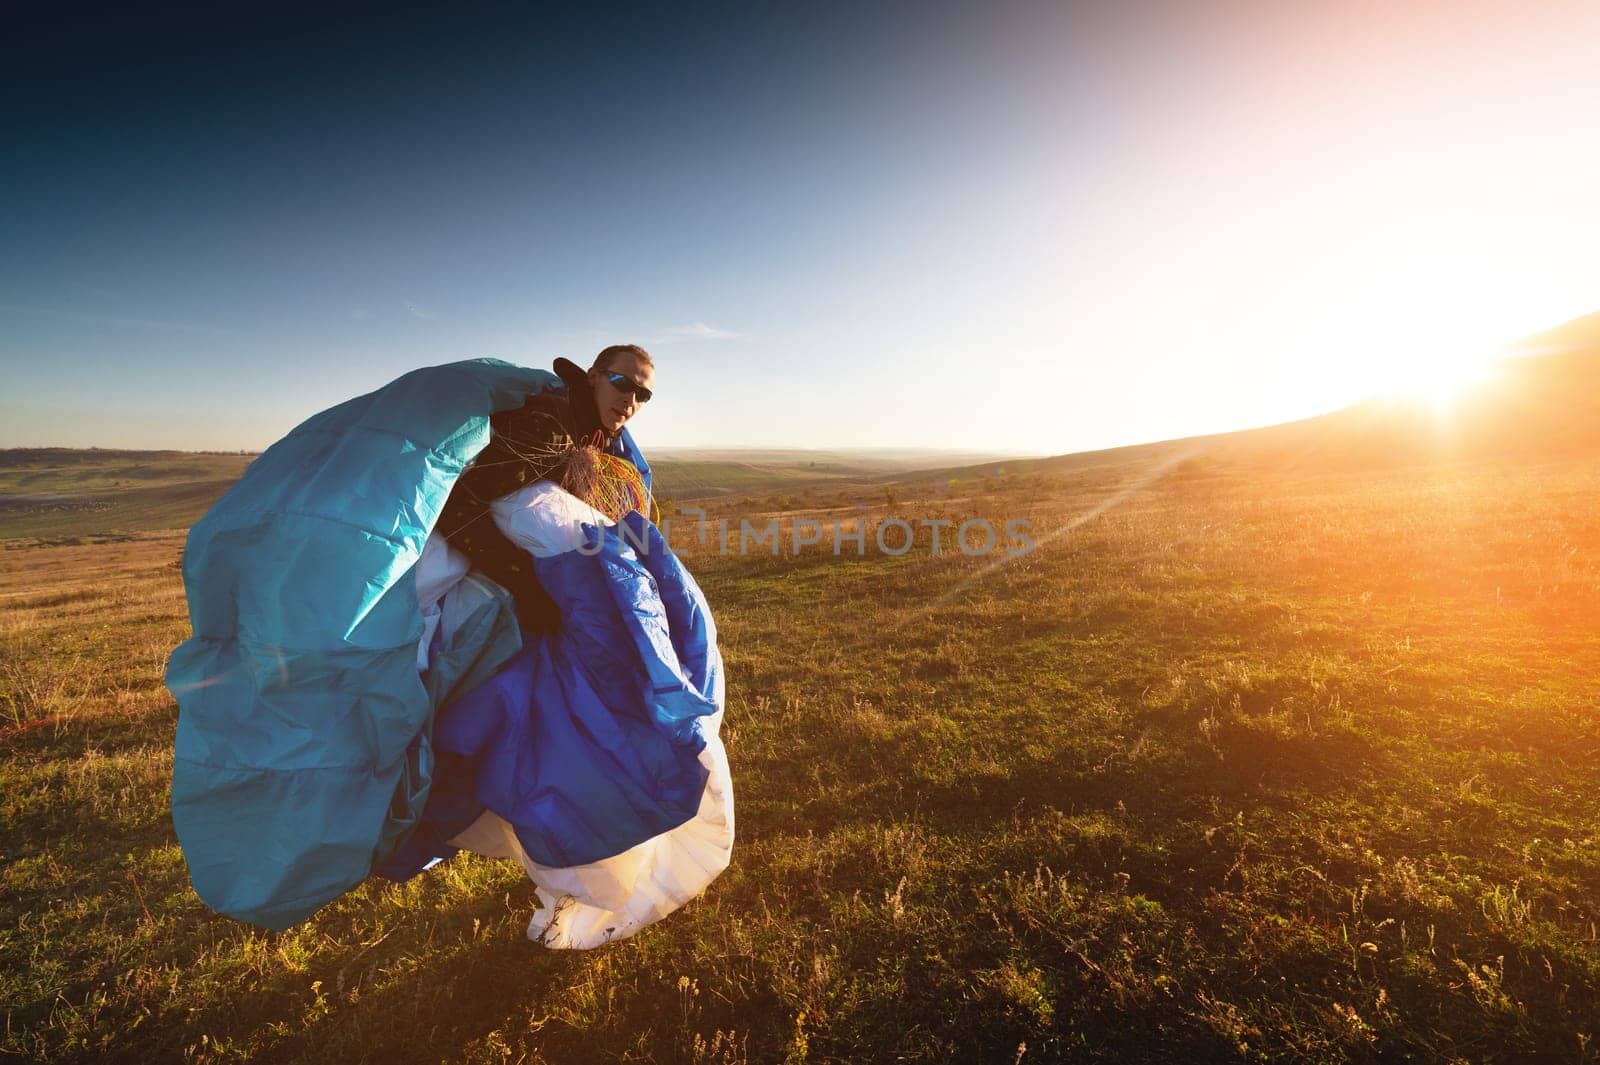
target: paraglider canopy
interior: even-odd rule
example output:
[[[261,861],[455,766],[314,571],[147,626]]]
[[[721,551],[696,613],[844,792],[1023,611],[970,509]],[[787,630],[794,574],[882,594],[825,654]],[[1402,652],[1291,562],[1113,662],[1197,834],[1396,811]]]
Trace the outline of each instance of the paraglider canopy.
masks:
[[[165,678],[179,705],[172,797],[173,819],[198,894],[220,912],[273,928],[285,928],[360,881],[411,829],[425,800],[433,761],[426,725],[440,701],[485,679],[516,652],[521,640],[506,596],[490,599],[425,682],[416,672],[416,645],[423,630],[413,570],[459,476],[491,441],[491,418],[563,387],[558,375],[487,358],[415,370],[378,390],[314,415],[261,455],[188,534],[183,565],[193,636],[173,653]],[[612,446],[630,457],[638,453],[624,429]]]

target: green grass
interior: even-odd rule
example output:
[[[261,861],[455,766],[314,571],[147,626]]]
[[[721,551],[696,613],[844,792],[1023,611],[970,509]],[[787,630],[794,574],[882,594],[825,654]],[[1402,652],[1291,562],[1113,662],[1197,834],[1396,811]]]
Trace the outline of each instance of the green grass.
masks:
[[[730,681],[726,728],[741,832],[732,868],[698,901],[629,941],[587,954],[549,953],[522,938],[534,895],[515,865],[464,856],[402,886],[370,881],[289,933],[262,933],[208,913],[191,891],[166,811],[175,708],[159,682],[165,654],[187,634],[174,534],[0,552],[0,702],[5,1052],[40,1059],[600,1061],[1585,1061],[1600,1058],[1600,718],[1600,476],[1593,464],[1432,466],[1374,474],[1267,475],[1199,464],[1153,480],[1098,517],[1072,524],[1148,473],[1134,460],[1066,473],[1035,472],[895,491],[895,516],[1031,517],[1036,535],[1071,527],[1011,564],[919,550],[900,558],[725,556],[674,534],[715,608]],[[759,497],[715,513],[885,518],[892,506],[881,492],[869,500]]]
[[[0,451],[0,542],[27,540],[59,543],[186,527],[196,520],[235,482],[254,455],[39,448]]]

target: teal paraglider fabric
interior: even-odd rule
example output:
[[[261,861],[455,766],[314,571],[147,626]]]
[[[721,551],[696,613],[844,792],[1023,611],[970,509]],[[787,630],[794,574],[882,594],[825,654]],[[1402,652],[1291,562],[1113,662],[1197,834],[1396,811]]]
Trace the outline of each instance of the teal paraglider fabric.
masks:
[[[417,669],[417,644],[424,630],[412,571],[458,475],[490,439],[490,414],[518,407],[532,394],[561,386],[552,373],[481,359],[422,369],[308,419],[253,462],[243,477],[189,532],[182,566],[194,635],[173,652],[165,679],[179,705],[171,811],[196,892],[214,910],[269,928],[285,929],[357,884],[410,833],[426,801],[433,762],[428,725],[441,703],[482,683],[519,651],[521,642],[510,598],[495,588],[458,624],[425,677]]]

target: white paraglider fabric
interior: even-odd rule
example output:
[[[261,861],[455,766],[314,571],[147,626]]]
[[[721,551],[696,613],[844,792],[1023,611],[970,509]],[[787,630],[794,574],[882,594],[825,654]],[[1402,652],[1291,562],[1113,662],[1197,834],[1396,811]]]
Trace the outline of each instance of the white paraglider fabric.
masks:
[[[550,481],[539,481],[491,502],[490,509],[494,521],[505,536],[537,558],[551,558],[577,549],[583,544],[583,526],[608,527],[616,524],[602,512]]]
[[[424,626],[418,645],[417,666],[420,671],[428,669],[431,663],[430,649],[443,619],[444,599],[457,588],[469,572],[470,562],[466,555],[452,547],[436,531],[426,541],[415,570],[415,584]],[[459,616],[460,611],[452,610],[452,616]]]
[[[705,745],[696,756],[707,777],[695,814],[689,820],[610,857],[578,865],[552,868],[531,858],[510,822],[492,810],[484,810],[470,825],[449,840],[449,845],[491,857],[517,860],[534,883],[540,904],[528,926],[528,938],[555,949],[587,949],[625,938],[678,909],[699,894],[729,865],[734,837],[733,795],[727,756],[719,734],[722,710],[698,719]],[[616,526],[610,518],[553,483],[540,481],[492,503],[493,519],[505,535],[538,559],[549,559],[578,550],[589,530]],[[467,572],[467,559],[437,536],[430,538],[417,567],[418,597],[426,628],[419,650],[419,667],[427,668],[429,643],[437,627],[447,634],[459,600],[482,576]],[[723,687],[717,670],[714,700],[721,705]]]
[[[631,936],[640,929],[672,913],[703,891],[730,863],[734,834],[731,781],[724,747],[717,734],[721,713],[705,721],[706,745],[699,758],[710,774],[696,816],[689,821],[609,859],[567,868],[548,868],[529,858],[510,825],[493,811],[485,811],[471,826],[449,842],[477,854],[517,860],[534,883],[541,904],[528,926],[528,938],[555,949],[588,949]]]

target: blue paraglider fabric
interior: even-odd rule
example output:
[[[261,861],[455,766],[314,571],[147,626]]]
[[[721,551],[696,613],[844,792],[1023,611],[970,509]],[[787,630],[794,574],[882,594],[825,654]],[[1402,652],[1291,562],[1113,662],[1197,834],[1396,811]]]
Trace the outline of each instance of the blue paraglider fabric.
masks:
[[[182,563],[193,635],[173,653],[165,678],[179,705],[172,789],[172,817],[197,893],[214,910],[273,929],[287,928],[357,884],[417,830],[435,772],[434,716],[440,707],[483,684],[509,662],[526,663],[510,597],[494,592],[457,624],[419,677],[416,648],[424,630],[412,570],[458,475],[489,440],[491,413],[518,407],[532,394],[561,386],[548,372],[482,359],[423,369],[310,418],[255,460],[242,478],[189,532]],[[663,772],[668,806],[689,782],[663,748],[642,754],[638,769]],[[650,720],[676,721],[692,703],[689,693],[655,692],[652,672]],[[628,587],[621,549],[599,553],[606,576],[581,578]],[[577,674],[558,681],[551,665],[535,679],[585,698]],[[648,470],[625,431],[613,449]],[[652,622],[637,616],[622,627],[635,636]],[[634,736],[630,725],[603,742]],[[564,829],[562,847],[580,848]]]
[[[490,809],[510,823],[528,856],[544,866],[567,867],[604,859],[685,823],[697,813],[706,784],[701,719],[717,712],[720,692],[714,626],[702,593],[653,525],[632,513],[618,527],[584,527],[585,541],[577,549],[535,560],[539,579],[563,612],[559,630],[533,638],[495,678],[442,709],[432,737],[440,761],[421,827],[378,871],[401,880],[456,850],[446,842]]]

